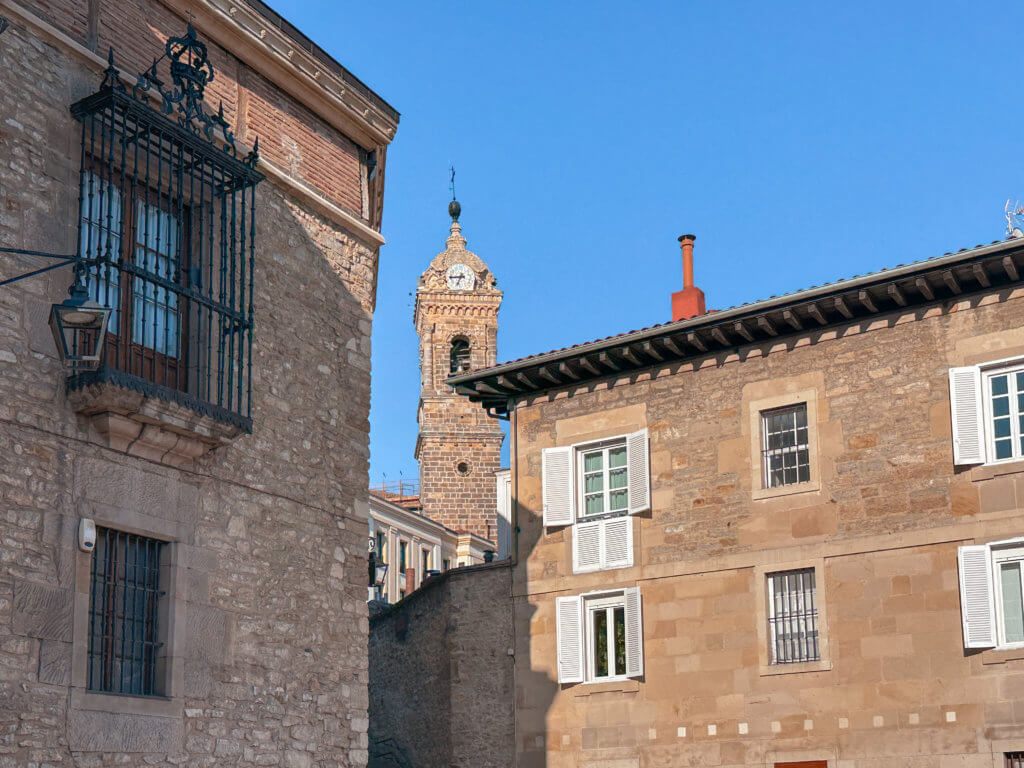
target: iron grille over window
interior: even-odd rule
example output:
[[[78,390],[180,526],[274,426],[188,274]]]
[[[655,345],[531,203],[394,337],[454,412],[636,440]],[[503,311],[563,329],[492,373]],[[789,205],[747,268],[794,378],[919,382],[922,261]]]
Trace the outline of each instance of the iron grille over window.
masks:
[[[1024,752],[1009,752],[1005,754],[1005,764],[1006,768],[1024,768]]]
[[[764,488],[772,488],[810,481],[810,459],[806,403],[762,412],[762,444],[764,483]]]
[[[817,604],[814,568],[804,569],[768,574],[769,627],[771,663],[780,664],[820,660]]]
[[[222,112],[207,115],[202,100],[205,84],[214,78],[204,47],[190,26],[185,36],[168,40],[166,50],[172,87],[165,89],[158,73],[162,60],[156,61],[129,92],[122,84],[112,54],[100,91],[71,106],[72,113],[82,124],[78,255],[84,265],[91,298],[112,308],[99,370],[74,375],[68,385],[73,388],[104,380],[186,406],[214,418],[251,431],[251,383],[255,241],[255,187],[263,177],[256,169],[257,151],[238,157],[232,132]]]
[[[154,539],[98,527],[91,572],[87,688],[92,691],[137,695],[159,695],[162,691],[157,672],[159,651],[162,645],[159,639],[158,603],[163,594],[160,590],[160,561],[164,543]]]

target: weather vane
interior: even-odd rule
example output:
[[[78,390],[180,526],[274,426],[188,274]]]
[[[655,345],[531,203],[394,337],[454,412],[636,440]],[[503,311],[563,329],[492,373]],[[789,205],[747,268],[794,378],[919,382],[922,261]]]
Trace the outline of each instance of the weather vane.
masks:
[[[455,223],[458,219],[461,213],[461,205],[456,201],[455,192],[455,170],[453,164],[450,167],[450,189],[453,196],[448,208],[450,216]]]

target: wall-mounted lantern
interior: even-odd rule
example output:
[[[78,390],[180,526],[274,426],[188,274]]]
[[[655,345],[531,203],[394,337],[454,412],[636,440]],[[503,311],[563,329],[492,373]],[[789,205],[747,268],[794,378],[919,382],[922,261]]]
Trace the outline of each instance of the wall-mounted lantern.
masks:
[[[98,368],[102,355],[107,323],[112,310],[91,300],[85,286],[77,278],[69,290],[69,297],[59,304],[51,305],[50,323],[59,356],[64,367],[71,373]]]
[[[378,561],[373,539],[369,539],[368,566],[368,586],[373,587],[380,588],[384,586],[388,569],[388,564]]]

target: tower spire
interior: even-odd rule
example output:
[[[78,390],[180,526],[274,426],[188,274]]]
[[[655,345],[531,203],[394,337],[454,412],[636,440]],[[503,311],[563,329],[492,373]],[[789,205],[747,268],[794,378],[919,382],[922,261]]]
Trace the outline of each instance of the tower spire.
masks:
[[[459,217],[461,213],[461,207],[456,199],[455,190],[455,170],[453,164],[450,167],[450,189],[452,196],[451,202],[449,203],[448,210],[450,216],[454,224],[458,222]]]

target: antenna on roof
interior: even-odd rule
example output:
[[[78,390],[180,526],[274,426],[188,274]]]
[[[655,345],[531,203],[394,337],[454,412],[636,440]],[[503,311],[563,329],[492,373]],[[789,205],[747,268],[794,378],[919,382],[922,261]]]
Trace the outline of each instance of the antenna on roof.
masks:
[[[1012,204],[1008,198],[1004,210],[1007,223],[1007,229],[1006,231],[1007,239],[1012,239],[1024,237],[1024,206],[1018,201]]]

